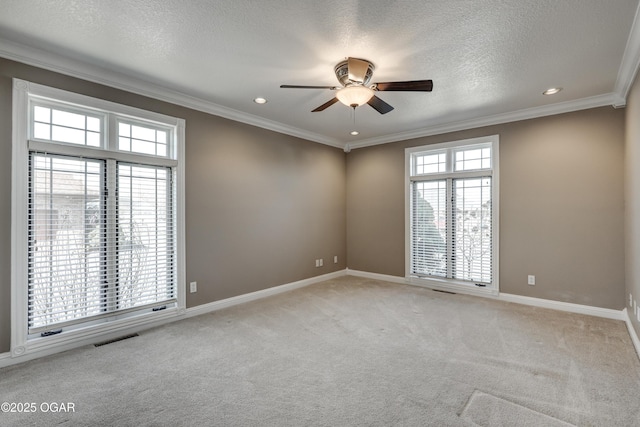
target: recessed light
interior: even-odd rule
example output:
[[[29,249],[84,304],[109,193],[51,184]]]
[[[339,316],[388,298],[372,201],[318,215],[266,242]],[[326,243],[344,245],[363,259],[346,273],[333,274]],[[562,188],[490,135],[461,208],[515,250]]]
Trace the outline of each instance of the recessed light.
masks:
[[[359,132],[354,130],[355,131],[351,131],[350,134],[350,135],[355,136],[359,135]]]
[[[253,100],[253,101],[258,104],[266,104],[268,102],[267,99],[260,97],[258,97]]]
[[[562,88],[560,87],[553,87],[555,88],[550,88],[544,91],[543,94],[544,95],[551,95],[556,94],[562,90]]]

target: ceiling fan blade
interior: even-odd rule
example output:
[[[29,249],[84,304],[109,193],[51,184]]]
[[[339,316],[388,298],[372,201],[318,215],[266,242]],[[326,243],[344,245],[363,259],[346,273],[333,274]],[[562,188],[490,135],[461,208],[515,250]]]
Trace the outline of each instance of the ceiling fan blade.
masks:
[[[390,105],[376,96],[375,95],[366,103],[368,104],[381,114],[385,114],[393,110],[395,108]]]
[[[349,80],[356,82],[364,82],[365,77],[369,67],[369,62],[355,58],[350,57],[348,60],[348,66]]]
[[[417,80],[415,81],[385,82],[375,84],[378,91],[423,91],[428,92],[432,91],[433,87],[433,80]]]
[[[324,110],[337,102],[338,102],[338,98],[334,97],[334,98],[318,107],[315,109],[311,111],[313,112],[319,112]]]
[[[297,85],[281,85],[280,88],[284,88],[305,89],[327,89],[334,90],[339,89],[335,86],[317,86]]]

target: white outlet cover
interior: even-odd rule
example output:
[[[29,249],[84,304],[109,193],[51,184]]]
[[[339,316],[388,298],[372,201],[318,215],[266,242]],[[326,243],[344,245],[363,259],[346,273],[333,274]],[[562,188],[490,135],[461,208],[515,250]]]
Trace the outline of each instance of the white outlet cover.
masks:
[[[533,275],[528,275],[528,284],[531,285],[535,285],[535,276]]]

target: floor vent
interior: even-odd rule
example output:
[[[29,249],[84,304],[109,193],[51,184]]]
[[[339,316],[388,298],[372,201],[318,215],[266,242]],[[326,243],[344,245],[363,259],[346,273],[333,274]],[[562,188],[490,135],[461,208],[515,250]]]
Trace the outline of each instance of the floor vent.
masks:
[[[95,347],[98,347],[120,341],[139,336],[139,334],[135,333],[109,340],[99,343],[94,344]]]
[[[433,291],[438,292],[454,295],[457,295],[455,294],[457,293],[448,291],[436,289],[432,289]]]

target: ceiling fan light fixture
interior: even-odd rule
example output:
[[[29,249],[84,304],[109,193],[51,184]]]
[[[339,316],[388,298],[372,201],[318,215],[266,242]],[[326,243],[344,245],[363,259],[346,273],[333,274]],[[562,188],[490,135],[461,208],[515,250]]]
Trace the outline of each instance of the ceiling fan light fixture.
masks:
[[[368,102],[372,98],[374,94],[373,90],[365,86],[359,85],[355,85],[351,86],[348,86],[339,90],[336,94],[336,96],[340,102],[349,107],[360,106]]]

